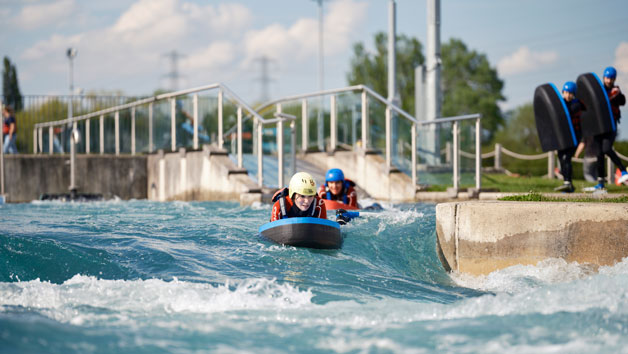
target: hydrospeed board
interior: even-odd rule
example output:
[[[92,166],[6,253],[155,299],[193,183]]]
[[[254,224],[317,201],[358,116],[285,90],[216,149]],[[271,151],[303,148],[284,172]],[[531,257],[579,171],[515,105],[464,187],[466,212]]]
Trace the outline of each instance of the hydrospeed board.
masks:
[[[336,249],[341,247],[342,243],[342,237],[340,231],[340,227],[337,222],[325,219],[309,217],[297,217],[293,218],[288,218],[266,223],[259,228],[259,233],[264,237],[277,243],[291,246],[324,249]]]

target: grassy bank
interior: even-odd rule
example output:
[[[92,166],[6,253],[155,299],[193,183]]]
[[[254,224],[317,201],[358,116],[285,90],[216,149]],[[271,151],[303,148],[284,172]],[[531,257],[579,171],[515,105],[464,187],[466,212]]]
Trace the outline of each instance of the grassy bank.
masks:
[[[517,192],[524,193],[528,192],[549,193],[554,192],[554,188],[562,185],[562,180],[556,179],[550,179],[542,177],[525,177],[527,176],[513,177],[503,174],[482,174],[482,188],[498,190],[500,192]],[[582,192],[583,188],[592,186],[595,184],[582,180],[574,180],[573,182],[576,192]],[[614,185],[607,185],[608,193],[628,193],[628,186],[618,186]],[[470,185],[465,187],[474,187]]]

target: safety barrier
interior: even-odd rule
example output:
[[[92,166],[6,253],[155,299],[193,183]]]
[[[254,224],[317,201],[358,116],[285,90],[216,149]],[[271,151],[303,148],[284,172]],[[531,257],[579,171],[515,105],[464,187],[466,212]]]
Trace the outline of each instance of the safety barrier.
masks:
[[[493,151],[488,152],[481,154],[481,159],[494,158],[494,170],[503,170],[502,159],[502,154],[518,159],[531,161],[534,160],[547,159],[547,178],[555,178],[556,159],[557,155],[555,151],[550,151],[546,153],[530,155],[516,153],[505,148],[500,143],[496,143]],[[614,176],[612,172],[612,161],[607,156],[607,176],[612,180]],[[572,162],[580,163],[584,163],[585,159],[591,162],[596,162],[597,158],[572,158]],[[475,158],[477,155],[461,150],[460,155],[467,158]],[[619,158],[625,161],[628,161],[628,157],[616,151]],[[447,146],[445,150],[447,154],[452,148],[451,146]]]
[[[252,128],[253,154],[257,156],[257,184],[264,187],[263,137],[264,127],[275,124],[277,152],[278,186],[284,186],[284,142],[283,131],[285,121],[291,120],[293,135],[292,144],[295,145],[294,131],[296,116],[283,112],[282,105],[299,100],[301,105],[302,150],[307,150],[309,145],[309,112],[307,99],[329,97],[330,101],[328,151],[332,152],[341,147],[359,148],[370,153],[377,153],[371,140],[372,125],[369,119],[369,104],[379,104],[385,109],[385,142],[384,147],[385,162],[389,172],[400,171],[393,164],[393,155],[397,148],[392,142],[398,136],[393,136],[393,125],[398,117],[411,124],[409,141],[410,149],[409,166],[414,186],[418,181],[417,168],[418,164],[417,135],[419,126],[439,126],[445,124],[452,124],[453,145],[458,146],[459,122],[467,120],[475,120],[475,175],[476,187],[480,188],[481,173],[480,142],[480,114],[441,118],[431,121],[420,121],[366,86],[360,85],[287,97],[272,101],[254,109],[247,104],[225,85],[218,83],[154,96],[69,118],[55,121],[34,124],[33,131],[33,148],[36,153],[44,153],[43,137],[47,130],[49,148],[48,153],[53,154],[54,128],[71,124],[72,130],[70,147],[71,159],[71,189],[75,186],[74,177],[75,145],[85,138],[84,150],[86,154],[92,153],[90,147],[90,119],[98,118],[98,126],[99,154],[105,154],[105,122],[113,116],[114,154],[119,155],[122,149],[120,136],[121,112],[127,114],[130,121],[130,154],[136,154],[136,110],[140,108],[148,110],[148,152],[154,151],[153,120],[153,105],[162,102],[170,102],[170,133],[164,132],[163,136],[168,136],[171,151],[177,151],[177,99],[192,96],[193,149],[199,149],[199,92],[217,91],[217,140],[214,144],[222,149],[226,138],[231,137],[234,147],[233,151],[239,168],[243,168],[243,123],[252,119]],[[360,140],[349,145],[338,140],[337,96],[344,93],[357,93],[360,97]],[[226,100],[236,105],[236,124],[228,130],[224,131],[223,105]],[[459,186],[459,149],[455,149],[453,166],[453,185],[456,190]],[[265,118],[259,112],[267,111],[270,107],[273,118]],[[80,121],[85,127],[82,132],[76,127]],[[356,122],[352,122],[352,129],[356,129]]]
[[[363,84],[343,88],[327,90],[281,98],[266,103],[257,108],[257,112],[263,113],[274,108],[274,114],[282,114],[284,105],[295,101],[300,106],[301,118],[301,150],[305,152],[309,150],[309,116],[308,99],[319,98],[319,106],[324,96],[329,96],[329,139],[327,144],[322,144],[320,140],[323,135],[318,131],[318,150],[321,151],[321,146],[326,145],[328,152],[333,152],[343,145],[350,148],[359,149],[365,152],[374,151],[370,132],[371,125],[369,109],[370,99],[385,106],[385,139],[384,152],[386,166],[389,172],[394,172],[399,170],[393,166],[393,119],[394,113],[411,124],[409,142],[411,155],[409,163],[412,182],[416,186],[418,182],[418,159],[417,138],[419,126],[439,126],[445,124],[452,124],[452,133],[454,145],[458,146],[459,130],[460,121],[475,120],[475,143],[476,149],[475,183],[477,188],[481,188],[481,160],[479,155],[481,140],[481,114],[475,114],[441,118],[431,121],[421,121]],[[338,142],[338,95],[347,93],[358,93],[360,97],[360,141],[354,136],[354,144],[343,144]],[[278,185],[283,185],[284,174],[283,170],[283,124],[280,120],[277,124],[277,131],[282,133],[277,135],[278,175]],[[454,149],[453,176],[453,188],[458,190],[460,182],[460,170],[458,153],[459,149]],[[352,129],[358,123],[352,120]],[[258,141],[262,139],[261,133],[258,129],[259,136]],[[321,108],[319,108],[319,118],[321,115]]]

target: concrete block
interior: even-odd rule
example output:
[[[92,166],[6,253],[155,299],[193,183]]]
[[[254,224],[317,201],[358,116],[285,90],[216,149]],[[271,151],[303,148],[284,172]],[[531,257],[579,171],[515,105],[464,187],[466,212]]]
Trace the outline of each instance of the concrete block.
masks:
[[[628,256],[628,205],[620,203],[523,202],[485,201],[440,203],[436,207],[436,218],[437,244],[444,268],[471,274],[487,274],[495,270],[518,264],[535,264],[547,258],[562,258],[569,262],[588,263],[596,265],[612,265]]]

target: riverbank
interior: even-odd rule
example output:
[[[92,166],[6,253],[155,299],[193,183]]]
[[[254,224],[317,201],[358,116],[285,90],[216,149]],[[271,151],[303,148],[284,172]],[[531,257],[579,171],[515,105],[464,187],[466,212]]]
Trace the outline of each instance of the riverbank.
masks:
[[[536,202],[496,201],[480,201],[440,203],[436,207],[437,246],[440,259],[446,270],[477,275],[488,273],[517,264],[533,265],[547,258],[559,258],[570,262],[587,263],[595,266],[615,264],[628,256],[628,203]]]

